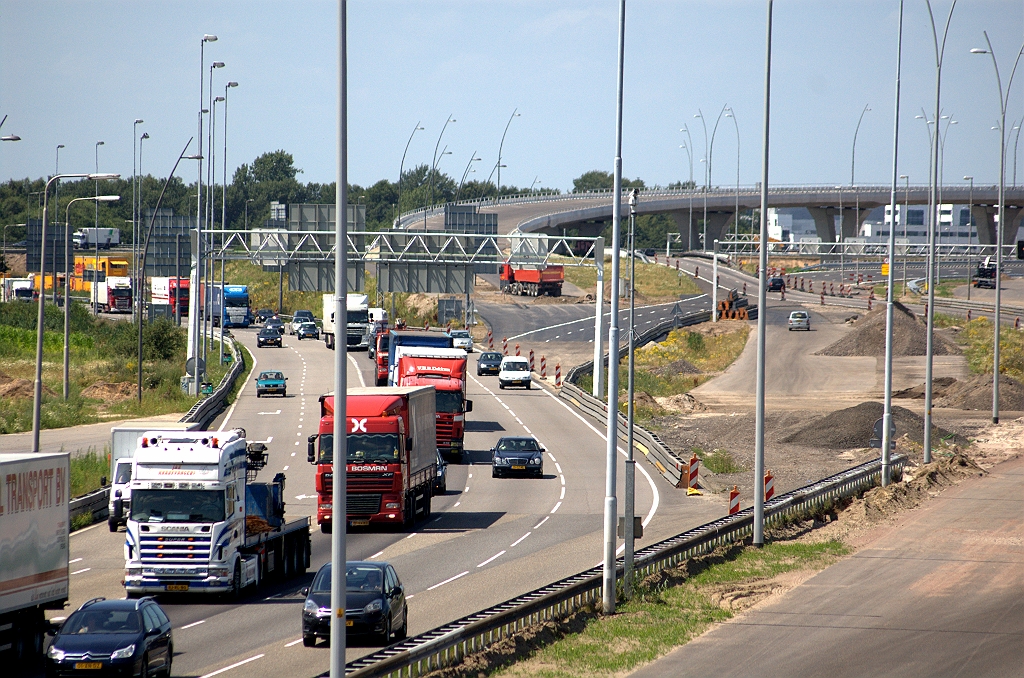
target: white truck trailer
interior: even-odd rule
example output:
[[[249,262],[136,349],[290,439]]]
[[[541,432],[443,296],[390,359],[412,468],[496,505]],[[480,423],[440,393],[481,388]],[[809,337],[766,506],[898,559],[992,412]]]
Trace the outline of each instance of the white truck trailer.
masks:
[[[91,304],[96,304],[101,312],[109,313],[111,312],[128,313],[132,311],[133,298],[131,281],[129,277],[114,276],[106,278],[104,282],[94,283],[91,287]]]
[[[68,598],[69,584],[68,560],[70,472],[70,458],[68,453],[0,454],[0,607],[0,675],[24,675],[19,671],[41,658],[45,633],[49,626],[45,616],[45,610],[62,610]]]
[[[80,249],[89,249],[94,248],[109,249],[120,244],[120,231],[115,228],[105,228],[89,227],[78,230],[72,234],[72,238],[75,248]]]
[[[2,302],[21,301],[32,302],[34,295],[34,282],[33,278],[4,278],[2,289]]]
[[[279,472],[271,483],[255,482],[256,474],[266,465],[268,457],[264,443],[247,443],[243,428],[229,431],[147,431],[140,437],[134,460],[131,483],[131,505],[127,521],[124,586],[129,597],[166,592],[185,592],[201,594],[227,593],[237,597],[243,587],[258,586],[267,579],[283,579],[303,574],[310,565],[310,521],[307,516],[288,522],[284,520],[285,475]]]

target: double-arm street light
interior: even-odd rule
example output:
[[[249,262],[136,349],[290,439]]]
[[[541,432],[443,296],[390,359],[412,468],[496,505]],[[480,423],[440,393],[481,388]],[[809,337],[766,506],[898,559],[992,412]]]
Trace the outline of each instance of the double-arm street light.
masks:
[[[39,440],[42,388],[42,362],[45,314],[45,294],[40,293],[38,300],[36,351],[33,415],[33,440],[32,453],[39,453]],[[100,174],[77,173],[63,175],[57,174],[50,178],[44,186],[43,197],[43,210],[40,243],[41,241],[40,280],[45,280],[45,247],[48,222],[48,189],[53,182],[63,178],[86,178],[92,180],[118,179],[120,174]]]
[[[8,141],[12,142],[21,140],[21,137],[15,134],[0,136],[0,141]],[[8,116],[6,114],[1,121],[0,119],[0,128],[6,120]]]
[[[63,398],[66,402],[69,397],[69,336],[70,314],[70,273],[65,266],[64,297],[64,336],[63,359]],[[67,261],[70,253],[70,236],[69,219],[70,205],[80,201],[111,202],[120,201],[120,195],[104,195],[91,197],[75,198],[69,201],[66,208],[64,252],[65,250],[65,261]]]
[[[99,243],[98,220],[98,201],[96,201],[94,215],[95,258],[94,262],[94,281],[92,285],[93,295],[93,311],[94,315],[98,316],[98,306],[99,296],[95,281],[100,267],[99,260]],[[98,150],[99,146],[105,145],[104,141],[97,141],[94,148],[95,154],[95,173],[99,174],[98,163]],[[98,181],[94,181],[94,197],[98,197]],[[68,225],[65,222],[65,230]]]
[[[688,157],[689,175],[688,197],[689,211],[687,226],[687,232],[688,251],[692,251],[692,199],[695,186],[693,179],[693,144],[691,135],[686,124],[679,130],[687,135],[687,141],[680,147],[685,149]]]
[[[983,32],[988,49],[977,48],[969,50],[974,54],[990,54],[994,68],[999,96],[1000,114],[1000,163],[999,174],[1000,178],[998,200],[998,225],[996,231],[995,309],[994,314],[993,390],[992,419],[994,424],[999,424],[999,379],[1000,357],[1001,301],[1001,283],[1002,251],[1005,228],[1005,179],[1007,135],[1006,130],[1006,111],[1014,77],[1024,51],[1024,43],[1019,50],[1004,93],[997,60],[992,46],[986,31]]]
[[[851,187],[855,186],[855,156],[856,144],[859,132],[859,129],[865,113],[871,111],[870,106],[866,104],[859,117],[853,138],[851,156]]]
[[[138,203],[138,182],[139,172],[137,172],[137,159],[136,150],[139,145],[137,129],[138,125],[144,123],[144,119],[135,119],[133,125],[133,163],[132,186],[132,249],[133,253],[132,260],[132,289],[138,294],[138,286],[139,274],[137,269],[138,259],[138,211],[137,207]]]
[[[734,215],[736,239],[739,240],[739,200],[740,178],[740,136],[738,128],[738,123],[734,112],[732,108],[728,108],[724,116],[733,120],[736,133],[737,147],[736,185],[735,211]]]

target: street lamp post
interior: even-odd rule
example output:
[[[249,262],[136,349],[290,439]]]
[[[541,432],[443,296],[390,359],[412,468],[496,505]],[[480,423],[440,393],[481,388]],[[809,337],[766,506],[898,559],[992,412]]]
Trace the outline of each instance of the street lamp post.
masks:
[[[400,172],[398,180],[398,219],[401,219],[401,195],[404,172],[404,162],[406,158],[407,152],[416,131],[421,131],[425,129],[420,124],[418,120],[408,140],[405,148],[403,152],[402,160],[400,166]]]
[[[627,439],[625,468],[624,527],[624,590],[626,599],[632,598],[634,582],[634,536],[635,492],[634,429],[634,385],[635,303],[635,263],[636,259],[635,236],[635,220],[639,189],[633,188],[629,196],[629,243],[628,248],[630,264],[630,295],[629,318],[627,406]]]
[[[691,136],[687,124],[679,131],[687,133],[687,142],[682,147],[687,150],[689,169],[688,206],[689,210],[687,228],[688,251],[692,251],[692,208],[693,210],[692,201],[693,193],[695,186],[693,179],[693,162],[692,157],[693,145]]]
[[[516,108],[511,115],[503,133],[501,141],[499,145],[499,150],[497,164],[497,189],[495,201],[497,203],[500,199],[501,188],[500,173],[500,169],[504,166],[501,164],[503,156],[502,152],[504,140],[512,120],[516,117],[521,117]]]
[[[740,178],[740,136],[738,128],[738,123],[733,109],[729,107],[725,117],[733,119],[737,142],[737,156],[736,179],[735,211],[734,215],[736,240],[739,240],[739,200]]]
[[[851,187],[855,186],[855,154],[856,144],[859,132],[859,129],[865,113],[871,111],[868,104],[866,104],[859,117],[853,138],[851,157]]]
[[[34,387],[33,420],[33,434],[32,453],[39,453],[39,438],[41,418],[42,372],[43,343],[45,319],[45,295],[41,289],[38,299],[35,376]],[[45,244],[48,221],[48,188],[53,182],[63,178],[85,178],[94,180],[119,178],[120,174],[98,174],[77,173],[61,175],[56,174],[48,180],[44,187],[43,196],[43,210],[41,230],[41,249],[40,280],[45,280]]]
[[[55,210],[57,217],[57,222],[59,226],[59,190],[60,182],[55,183]],[[56,148],[55,161],[55,170],[54,175],[60,175],[59,164],[59,153],[60,149],[65,148],[65,144],[58,144]],[[45,277],[41,273],[40,278],[40,296],[45,295]],[[45,239],[43,239],[40,251],[42,258],[45,258]],[[54,243],[53,255],[54,269],[56,271],[55,247]]]
[[[461,180],[459,186],[455,199],[455,202],[458,202],[461,191],[469,172],[473,162],[479,161],[482,159],[476,156],[476,151],[474,151],[467,165]],[[532,192],[532,185],[531,190]]]
[[[98,208],[99,200],[95,204],[94,221],[95,261],[94,282],[99,270],[99,243],[98,220]],[[93,284],[93,308],[94,316],[98,316],[98,289],[95,282]],[[95,154],[95,173],[99,174],[98,163],[98,150],[99,146],[104,145],[104,141],[97,141],[94,148]],[[93,197],[98,197],[98,181],[94,182],[95,196]]]
[[[136,283],[133,287],[134,293],[138,295],[143,294],[146,286],[145,282],[146,278],[145,271],[140,268],[140,257],[138,251],[138,243],[133,245],[136,249],[136,256],[133,263],[136,273]],[[143,159],[143,145],[145,140],[151,137],[145,130],[139,140],[139,166],[138,170],[139,176],[138,209],[138,218],[141,219],[141,210],[142,194],[141,190]],[[141,239],[141,222],[138,229]]]
[[[435,147],[429,179],[430,191],[430,208],[434,203],[434,173],[438,160],[438,150],[442,138],[448,124],[457,121],[450,114],[443,126]],[[426,228],[427,208],[424,208],[424,229]]]
[[[968,275],[967,298],[970,301],[971,288],[973,280],[973,271],[972,267],[973,263],[973,230],[974,226],[973,211],[973,186],[974,176],[963,176],[964,180],[970,181],[968,221],[969,244],[968,251],[968,265],[967,269]]]
[[[909,251],[909,240],[907,234],[907,225],[909,205],[909,175],[900,175],[899,178],[905,181],[905,197],[904,206],[899,220],[903,228],[904,249],[903,262],[903,283],[901,296],[906,296],[907,290],[907,259]],[[891,226],[894,230],[896,225],[894,216]]]
[[[940,118],[947,120],[946,125],[939,139],[938,169],[939,173],[939,177],[937,187],[937,215],[938,227],[936,236],[939,249],[939,255],[941,255],[942,206],[943,202],[942,198],[944,179],[944,148],[950,125],[958,124],[958,121],[952,119],[952,115],[945,115]],[[937,257],[938,264],[936,268],[936,285],[941,284],[941,256]],[[939,125],[936,125],[936,134],[939,134]],[[950,218],[952,228],[952,208]]]
[[[137,134],[137,126],[145,121],[141,119],[135,119],[133,125],[133,165],[132,188],[132,225],[133,229],[132,236],[132,289],[138,293],[138,271],[137,267],[138,263],[137,194],[137,180],[138,176],[137,169],[136,149],[139,144]]]
[[[1007,135],[1006,134],[1006,110],[1014,77],[1022,55],[1024,55],[1024,43],[1019,50],[1004,95],[997,60],[986,30],[984,34],[988,49],[972,49],[971,53],[981,54],[988,53],[991,57],[996,76],[1000,107],[1000,177],[998,203],[998,212],[999,222],[996,235],[995,309],[994,314],[993,392],[992,419],[994,424],[999,424],[999,378],[1000,356],[1001,304],[1001,283],[1002,251],[1005,228],[1005,176]]]
[[[70,296],[70,273],[66,269],[64,285],[64,335],[63,358],[63,400],[67,401],[69,397],[69,352]],[[121,196],[113,195],[105,195],[93,197],[75,198],[69,201],[66,208],[65,231],[65,261],[67,261],[70,250],[70,241],[69,216],[70,206],[76,202],[83,201],[110,202],[119,201]]]

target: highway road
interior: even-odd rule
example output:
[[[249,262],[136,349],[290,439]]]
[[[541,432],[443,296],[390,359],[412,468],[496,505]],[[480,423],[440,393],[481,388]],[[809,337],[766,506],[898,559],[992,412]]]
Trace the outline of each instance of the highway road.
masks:
[[[359,532],[348,536],[348,559],[385,559],[394,564],[410,595],[410,633],[422,631],[597,564],[601,558],[601,517],[604,494],[604,426],[574,413],[546,389],[497,391],[495,377],[471,378],[469,392],[474,402],[466,443],[471,463],[449,465],[448,494],[433,499],[434,516],[413,531]],[[313,675],[328,668],[329,658],[325,644],[306,649],[300,642],[301,587],[311,580],[312,570],[307,576],[245,596],[238,604],[178,597],[161,600],[173,622],[175,643],[174,675],[203,676],[227,669],[243,676],[257,671],[266,676]],[[249,439],[267,441],[271,460],[263,475],[284,472],[287,478],[288,517],[314,514],[314,468],[305,462],[306,436],[317,429],[318,395],[332,389],[333,354],[320,342],[298,341],[287,335],[284,349],[255,349],[255,329],[234,332],[256,357],[255,370],[280,369],[289,377],[289,397],[255,399],[253,379],[248,379],[237,402],[216,426],[246,428]],[[71,538],[71,610],[94,596],[122,597],[123,533],[111,534],[104,523],[75,533]],[[637,512],[648,522],[642,546],[720,516],[723,508],[715,498],[685,498],[641,462],[637,491]],[[544,479],[494,479],[489,475],[489,448],[502,434],[534,434],[548,450]],[[349,386],[369,381],[371,364],[363,352],[350,355]],[[316,568],[329,559],[330,538],[315,531],[312,540],[312,568]],[[358,644],[348,650],[350,660],[375,648]],[[624,496],[620,468],[618,496]]]

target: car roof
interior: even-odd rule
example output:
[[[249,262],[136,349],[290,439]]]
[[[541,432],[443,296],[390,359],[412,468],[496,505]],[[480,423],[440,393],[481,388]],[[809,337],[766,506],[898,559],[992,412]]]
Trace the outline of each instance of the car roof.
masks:
[[[527,362],[526,358],[522,356],[506,356],[502,358],[502,362]]]
[[[502,359],[504,356],[499,352],[486,352],[480,355],[480,359]]]
[[[265,375],[281,374],[283,372],[280,370],[267,370],[260,372],[259,376],[261,377]]]
[[[151,597],[147,596],[137,599],[115,599],[95,598],[82,604],[78,610],[88,609],[125,610],[135,610],[139,609],[146,604],[156,604],[156,601]]]
[[[533,442],[538,442],[535,437],[529,436],[503,436],[497,440],[499,443],[503,441],[514,440],[514,441],[523,440],[527,440]]]
[[[791,317],[797,316],[799,317],[803,317],[808,315],[806,311],[802,311],[799,310],[791,312]]]

